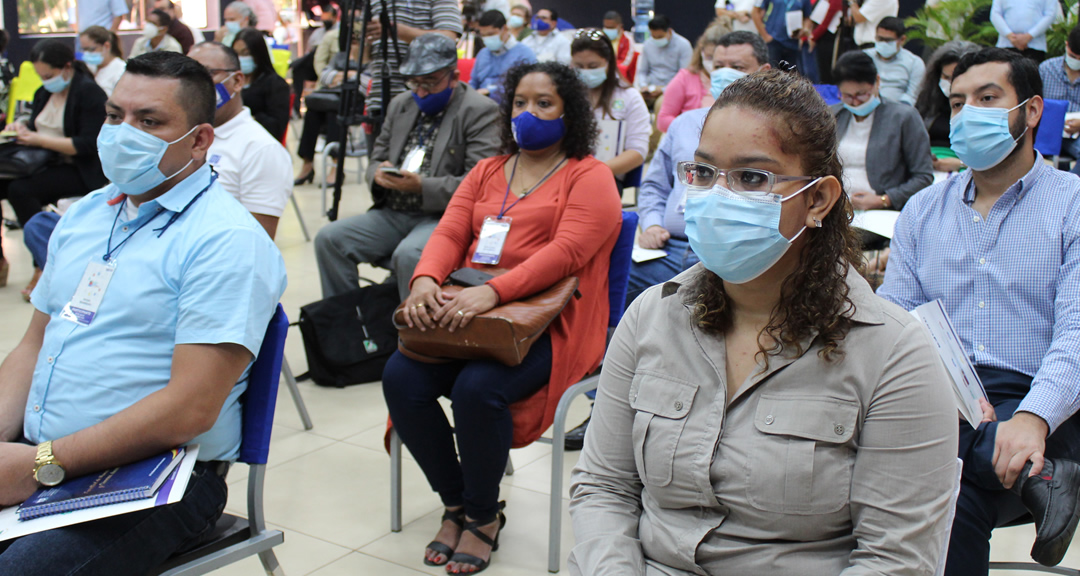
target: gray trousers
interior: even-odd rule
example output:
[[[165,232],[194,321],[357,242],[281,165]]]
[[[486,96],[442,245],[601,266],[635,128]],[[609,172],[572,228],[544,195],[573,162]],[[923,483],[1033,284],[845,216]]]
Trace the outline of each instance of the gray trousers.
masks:
[[[316,258],[320,274],[323,297],[327,298],[356,289],[359,285],[358,263],[367,263],[379,266],[389,266],[398,283],[400,296],[403,300],[409,295],[409,283],[428,239],[439,221],[438,216],[408,214],[386,209],[372,209],[366,213],[330,223],[317,234],[315,241]]]

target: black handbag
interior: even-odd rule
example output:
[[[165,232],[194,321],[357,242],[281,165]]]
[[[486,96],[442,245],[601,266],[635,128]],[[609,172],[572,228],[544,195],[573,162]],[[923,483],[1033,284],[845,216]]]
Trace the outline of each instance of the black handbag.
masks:
[[[321,112],[338,112],[341,100],[340,88],[324,88],[313,91],[304,97],[308,111]]]
[[[12,180],[33,175],[42,171],[57,158],[57,152],[39,147],[26,146],[13,143],[0,144],[0,180]]]
[[[393,326],[392,315],[400,300],[396,283],[367,286],[302,307],[300,311],[299,324],[308,363],[310,377],[317,385],[337,388],[381,380],[383,368],[390,355],[397,349],[398,330]]]

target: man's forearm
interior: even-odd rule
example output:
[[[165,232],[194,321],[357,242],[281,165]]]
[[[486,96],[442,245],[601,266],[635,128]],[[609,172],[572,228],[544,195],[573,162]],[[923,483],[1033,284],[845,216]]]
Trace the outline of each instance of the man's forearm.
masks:
[[[115,16],[110,26],[110,30],[113,32],[118,32],[124,16]]]
[[[446,36],[455,41],[458,39],[458,35],[454,32],[446,30],[425,30],[401,24],[397,24],[397,31],[398,39],[404,42],[408,43],[422,35],[430,33],[438,33]]]
[[[8,442],[17,440],[22,436],[23,424],[23,417],[36,363],[49,317],[40,311],[35,311],[30,324],[20,343],[4,360],[0,367],[0,441]]]

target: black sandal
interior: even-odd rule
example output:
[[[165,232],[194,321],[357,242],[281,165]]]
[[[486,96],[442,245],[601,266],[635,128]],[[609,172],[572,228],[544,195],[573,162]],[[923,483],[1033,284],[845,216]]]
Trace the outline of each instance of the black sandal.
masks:
[[[480,527],[493,523],[495,519],[491,518],[480,521],[465,522],[463,529],[470,532],[482,542],[490,546],[492,553],[499,549],[499,537],[506,522],[506,516],[502,511],[506,505],[506,501],[500,501],[497,516],[499,524],[499,529],[494,539],[480,531]],[[474,566],[476,570],[452,572],[447,568],[447,574],[476,574],[486,569],[490,563],[490,555],[488,560],[483,560],[473,555],[461,553],[454,553],[448,561]]]
[[[439,562],[434,562],[428,559],[426,553],[424,559],[424,564],[430,566],[442,566],[448,563],[452,555],[454,555],[454,549],[439,541],[434,540],[428,544],[426,548],[444,556],[446,560]],[[465,527],[465,512],[463,507],[457,510],[445,510],[442,518],[442,522],[449,521],[461,528]]]

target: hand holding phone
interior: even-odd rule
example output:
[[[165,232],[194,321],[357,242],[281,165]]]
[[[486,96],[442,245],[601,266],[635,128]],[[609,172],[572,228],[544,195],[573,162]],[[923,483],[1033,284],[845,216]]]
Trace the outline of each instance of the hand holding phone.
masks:
[[[403,176],[401,171],[400,168],[395,167],[391,166],[384,166],[380,167],[380,171],[393,176],[399,177]]]

